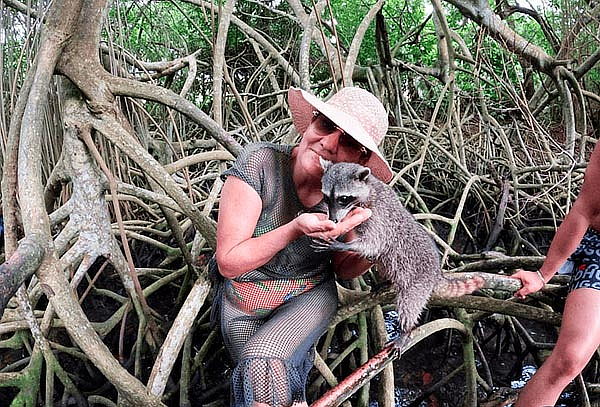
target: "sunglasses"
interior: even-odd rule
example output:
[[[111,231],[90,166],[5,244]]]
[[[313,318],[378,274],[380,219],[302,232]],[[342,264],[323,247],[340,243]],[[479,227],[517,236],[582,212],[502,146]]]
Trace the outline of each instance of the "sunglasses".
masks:
[[[315,126],[315,130],[322,136],[326,136],[338,131],[340,132],[339,144],[345,147],[350,148],[360,152],[361,158],[365,158],[370,155],[370,151],[332,121],[319,111],[313,111],[314,118],[312,119]]]

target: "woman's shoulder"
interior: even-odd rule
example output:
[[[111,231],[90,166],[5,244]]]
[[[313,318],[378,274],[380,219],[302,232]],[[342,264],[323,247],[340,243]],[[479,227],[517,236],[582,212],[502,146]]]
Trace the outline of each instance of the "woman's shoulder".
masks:
[[[290,145],[286,145],[278,144],[270,142],[254,142],[246,145],[243,150],[243,154],[249,155],[253,155],[259,153],[267,155],[285,155],[289,156],[294,146]]]
[[[237,165],[247,166],[248,165],[264,165],[288,162],[291,156],[291,153],[294,146],[277,144],[269,142],[257,142],[255,143],[247,144],[237,158]]]
[[[232,175],[242,179],[259,190],[261,190],[256,183],[263,179],[266,175],[270,176],[279,171],[283,168],[287,168],[290,161],[293,146],[289,145],[283,145],[267,142],[258,142],[246,145],[241,152],[232,166],[221,175],[223,180]]]

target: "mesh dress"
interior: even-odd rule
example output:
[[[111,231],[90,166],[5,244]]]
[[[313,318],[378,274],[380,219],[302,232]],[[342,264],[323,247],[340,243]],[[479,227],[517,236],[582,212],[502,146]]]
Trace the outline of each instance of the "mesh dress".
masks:
[[[219,288],[221,329],[225,344],[237,365],[232,373],[232,406],[251,406],[253,402],[265,403],[271,406],[288,406],[295,402],[305,401],[305,390],[307,375],[312,366],[312,347],[326,328],[336,309],[337,297],[329,253],[315,253],[307,236],[302,236],[291,243],[273,257],[267,264],[231,280],[225,280]],[[269,143],[257,143],[248,146],[224,176],[234,176],[249,184],[261,197],[262,209],[253,237],[259,236],[291,221],[305,208],[298,198],[292,178],[291,155],[292,146],[282,146]]]

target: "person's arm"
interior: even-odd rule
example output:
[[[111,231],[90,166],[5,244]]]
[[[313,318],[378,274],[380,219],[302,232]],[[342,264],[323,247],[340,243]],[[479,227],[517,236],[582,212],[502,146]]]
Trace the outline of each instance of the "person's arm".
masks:
[[[514,294],[522,298],[531,293],[537,291],[543,287],[544,283],[551,279],[561,266],[576,249],[592,221],[600,216],[600,142],[595,147],[590,158],[581,190],[573,206],[559,227],[548,250],[546,258],[540,269],[541,277],[535,272],[520,270],[512,276],[521,280],[523,287]]]
[[[254,231],[262,209],[262,201],[257,192],[249,184],[234,176],[229,176],[224,184],[221,195],[217,229],[217,241],[216,258],[220,273],[227,278],[234,278],[263,265],[272,259],[274,255],[290,243],[304,234],[315,237],[326,238],[335,235],[336,224],[326,218],[325,214],[307,213],[302,214],[290,222],[260,236],[252,237]]]
[[[334,267],[334,271],[338,277],[344,280],[350,280],[363,274],[373,265],[367,259],[353,252],[339,252],[334,255],[333,261]]]

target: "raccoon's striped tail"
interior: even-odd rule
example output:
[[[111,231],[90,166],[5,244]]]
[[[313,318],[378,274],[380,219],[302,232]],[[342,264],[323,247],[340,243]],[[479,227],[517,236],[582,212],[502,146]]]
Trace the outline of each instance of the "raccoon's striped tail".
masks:
[[[476,276],[462,279],[460,278],[444,278],[433,291],[433,294],[441,297],[456,297],[472,293],[476,290],[483,287],[486,281],[482,277]]]

